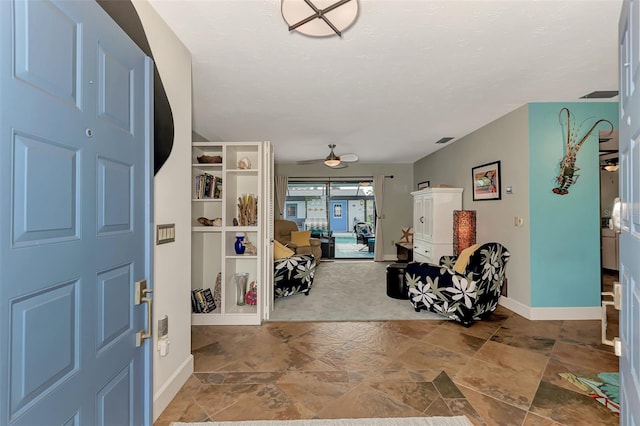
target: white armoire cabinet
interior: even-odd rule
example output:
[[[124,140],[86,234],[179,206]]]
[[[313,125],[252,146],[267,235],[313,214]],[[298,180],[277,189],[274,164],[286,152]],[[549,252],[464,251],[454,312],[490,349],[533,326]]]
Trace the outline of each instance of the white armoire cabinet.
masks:
[[[192,325],[258,325],[268,314],[263,311],[269,306],[266,302],[272,295],[272,251],[268,224],[273,221],[271,187],[267,179],[272,172],[273,155],[270,142],[192,142],[192,229],[192,272],[191,289],[210,289],[219,302],[213,312],[192,314]],[[255,305],[237,303],[237,291],[234,273],[248,273],[248,282],[257,284],[257,301]],[[254,224],[238,225],[238,199],[246,194],[257,197],[257,216]],[[237,235],[248,238],[257,249],[257,254],[236,254],[234,247]],[[211,157],[221,157],[221,162],[199,162],[198,157],[204,156]],[[202,217],[215,221],[214,226],[208,226],[197,221]],[[219,291],[215,292],[218,273],[220,277]]]
[[[413,254],[415,262],[437,263],[442,255],[453,255],[453,211],[462,209],[462,188],[429,188],[410,193],[414,198],[413,211]]]

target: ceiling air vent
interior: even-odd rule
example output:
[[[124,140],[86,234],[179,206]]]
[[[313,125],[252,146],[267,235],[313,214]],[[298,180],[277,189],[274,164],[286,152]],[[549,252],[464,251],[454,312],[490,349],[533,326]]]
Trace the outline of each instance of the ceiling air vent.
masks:
[[[435,142],[437,144],[444,144],[454,139],[454,137],[444,137]]]
[[[605,99],[612,98],[618,95],[619,91],[595,91],[581,97],[581,99]]]

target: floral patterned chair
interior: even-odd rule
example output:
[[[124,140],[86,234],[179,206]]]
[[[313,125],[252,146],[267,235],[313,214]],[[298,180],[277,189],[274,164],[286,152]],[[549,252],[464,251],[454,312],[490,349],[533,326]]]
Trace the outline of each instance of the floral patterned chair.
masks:
[[[274,297],[277,298],[288,296],[301,292],[308,296],[312,285],[316,267],[316,261],[314,256],[309,253],[304,255],[295,255],[280,259],[274,261]]]
[[[505,268],[510,255],[506,248],[497,242],[491,242],[480,245],[471,255],[463,273],[457,273],[454,269],[457,256],[442,256],[438,265],[414,262],[407,265],[405,271],[405,275],[409,289],[410,301],[417,312],[423,309],[440,314],[461,323],[466,327],[470,326],[473,320],[480,319],[496,309],[505,278]]]

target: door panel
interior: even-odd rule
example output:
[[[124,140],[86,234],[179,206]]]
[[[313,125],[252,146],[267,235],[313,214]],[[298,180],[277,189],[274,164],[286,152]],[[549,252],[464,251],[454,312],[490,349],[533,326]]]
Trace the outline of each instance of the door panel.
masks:
[[[78,301],[78,280],[56,285],[38,292],[13,300],[11,304],[11,361],[10,365],[11,377],[10,386],[11,392],[10,411],[13,416],[18,416],[46,394],[60,387],[63,381],[78,370],[78,341],[79,321],[77,307]],[[46,343],[40,341],[41,336],[31,331],[46,327],[49,335]],[[43,343],[47,346],[47,363],[42,362],[40,355]]]
[[[126,333],[132,330],[133,327],[130,300],[130,284],[133,280],[132,265],[129,264],[99,273],[97,279],[98,286],[97,321],[97,348],[98,353],[108,345],[120,338],[126,338]]]
[[[98,172],[98,198],[97,196],[98,227],[97,231],[99,236],[103,237],[113,233],[132,231],[132,220],[134,216],[133,205],[133,195],[132,191],[134,187],[133,176],[133,165],[119,162],[105,158],[98,158],[97,166]]]
[[[16,77],[53,96],[64,102],[68,102],[80,106],[78,95],[80,87],[80,65],[82,61],[81,54],[79,50],[81,34],[79,22],[53,2],[45,1],[36,1],[32,2],[15,2],[15,71]],[[53,38],[56,43],[50,43]]]
[[[20,247],[79,239],[78,212],[79,203],[78,149],[23,133],[15,132],[13,136],[14,171],[12,192],[16,195],[13,206],[13,247]],[[44,210],[47,214],[43,215]]]
[[[94,1],[18,0],[0,2],[0,365],[9,366],[0,373],[0,425],[100,425],[151,424],[150,341],[136,349],[136,331],[147,328],[145,306],[133,304],[134,281],[150,277],[150,230],[151,168],[150,163],[151,71],[148,59]]]
[[[621,425],[640,425],[640,339],[640,262],[640,196],[640,110],[640,91],[634,89],[640,84],[640,74],[638,56],[638,27],[640,23],[640,16],[638,12],[638,1],[624,1],[619,27],[620,77],[620,157],[621,161],[620,176],[621,218],[620,251],[620,280],[622,288],[620,329],[621,351],[620,363],[621,393]]]
[[[108,48],[100,43],[98,57],[99,57],[98,116],[106,121],[111,123],[130,133],[133,133],[132,113],[134,106],[132,105],[133,97],[134,72],[128,64],[129,61],[125,58],[119,58],[116,54],[109,51]]]
[[[133,395],[131,394],[133,377],[131,373],[134,367],[129,365],[111,380],[98,392],[97,403],[97,420],[96,424],[99,426],[124,425],[134,425],[132,413],[133,413]]]

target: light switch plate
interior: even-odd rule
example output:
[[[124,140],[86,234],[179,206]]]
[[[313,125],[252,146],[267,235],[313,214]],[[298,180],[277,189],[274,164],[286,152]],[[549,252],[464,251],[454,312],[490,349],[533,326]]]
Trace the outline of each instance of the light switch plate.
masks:
[[[162,225],[157,225],[156,234],[156,245],[163,244],[173,242],[175,241],[175,224],[164,224]]]

